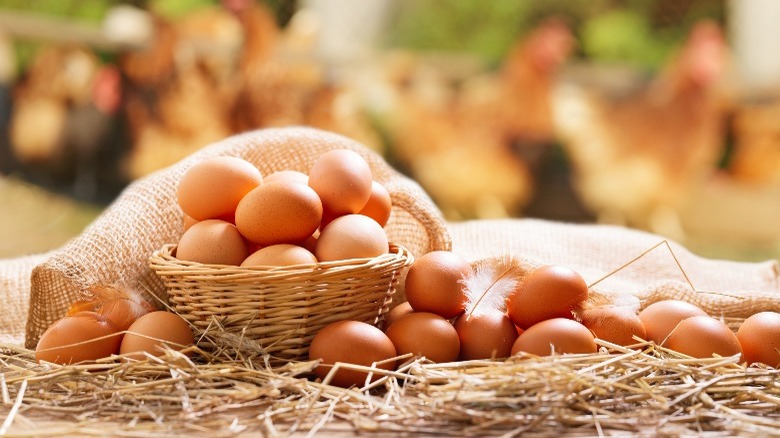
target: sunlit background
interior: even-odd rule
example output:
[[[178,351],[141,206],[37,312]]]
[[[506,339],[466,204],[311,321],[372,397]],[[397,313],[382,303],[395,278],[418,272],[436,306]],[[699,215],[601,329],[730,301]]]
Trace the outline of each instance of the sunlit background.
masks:
[[[780,258],[780,52],[780,2],[769,0],[494,0],[486,3],[467,0],[222,0],[158,0],[125,2],[102,0],[0,0],[0,258],[54,249],[86,226],[128,183],[171,164],[210,143],[239,132],[268,126],[309,125],[350,136],[383,155],[393,166],[421,183],[450,221],[502,217],[529,217],[571,222],[621,224],[671,237],[704,256],[742,260]]]

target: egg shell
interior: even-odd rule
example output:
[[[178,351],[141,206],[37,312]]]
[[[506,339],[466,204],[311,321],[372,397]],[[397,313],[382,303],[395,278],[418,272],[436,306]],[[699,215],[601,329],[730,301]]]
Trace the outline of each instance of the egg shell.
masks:
[[[538,267],[529,273],[515,291],[507,297],[507,314],[517,326],[525,329],[542,321],[555,318],[573,318],[573,312],[581,309],[588,298],[588,287],[582,277],[574,270],[564,266],[556,265]]]
[[[638,315],[644,326],[646,331],[647,339],[661,345],[666,338],[679,323],[685,319],[695,316],[707,316],[706,312],[694,305],[685,301],[675,300],[663,300],[651,304],[644,308]]]
[[[227,222],[215,219],[209,219],[193,225],[182,235],[178,243],[175,256],[179,259],[207,264],[233,265],[238,267],[249,254],[247,243],[234,225]]]
[[[399,304],[394,307],[384,316],[384,320],[383,324],[385,328],[389,327],[392,323],[401,317],[413,312],[411,305],[407,301]]]
[[[281,170],[272,173],[266,176],[263,180],[265,183],[275,181],[289,181],[296,182],[308,185],[308,175],[302,172],[291,170]]]
[[[161,356],[164,352],[163,346],[166,345],[175,350],[179,350],[194,344],[194,336],[189,324],[179,315],[165,311],[155,311],[142,316],[129,327],[121,343],[120,352],[124,357],[141,360],[145,357],[144,352],[148,353],[154,356]]]
[[[519,335],[512,348],[511,354],[514,355],[522,351],[540,356],[546,356],[551,355],[553,349],[557,354],[572,353],[595,353],[597,348],[593,334],[583,325],[576,321],[566,318],[555,318],[540,322],[530,327]]]
[[[261,185],[247,194],[238,205],[235,216],[237,228],[244,237],[253,242],[264,246],[268,246],[280,243],[298,243],[311,236],[319,226],[322,216],[322,204],[316,193],[308,186],[300,183],[288,181],[272,181]]]
[[[316,264],[317,260],[311,252],[300,246],[289,244],[277,244],[262,248],[252,254],[241,263],[241,267],[254,266],[289,266],[309,264]]]
[[[371,194],[371,187],[373,179],[370,167],[364,158],[356,152],[348,149],[334,149],[319,156],[309,170],[309,186],[313,188],[321,198],[323,206],[328,210],[338,215],[357,213],[365,206]]]
[[[415,311],[430,312],[448,319],[461,314],[465,309],[466,300],[465,287],[462,280],[472,273],[472,266],[462,257],[449,251],[433,251],[423,255],[415,260],[409,269],[405,280],[404,287],[407,300]]]
[[[62,364],[69,364],[96,360],[110,356],[119,352],[122,339],[122,332],[104,317],[94,312],[79,312],[70,316],[66,316],[52,324],[42,335],[36,347],[36,360]]]
[[[460,347],[459,337],[454,327],[450,322],[438,315],[427,312],[413,312],[399,318],[390,325],[385,332],[392,342],[399,356],[410,353],[417,357],[424,357],[434,362],[439,363],[453,362],[458,358]]]
[[[261,172],[251,163],[238,157],[220,156],[205,159],[194,164],[182,177],[178,184],[176,193],[178,202],[185,214],[198,221],[232,215],[241,199],[249,192],[261,184],[263,180]]]
[[[664,342],[662,346],[695,358],[711,358],[715,354],[724,357],[742,353],[742,348],[736,336],[726,324],[709,316],[693,316],[683,320],[675,327]]]
[[[383,227],[387,224],[392,210],[392,204],[390,195],[387,189],[381,184],[376,181],[373,181],[370,197],[363,208],[358,213],[370,217],[378,222]]]
[[[332,323],[322,328],[314,337],[310,345],[309,356],[310,360],[321,360],[321,365],[315,368],[314,373],[321,379],[325,379],[328,374],[337,362],[366,366],[368,367],[375,363],[377,368],[387,370],[394,370],[397,362],[393,359],[397,356],[394,345],[384,332],[373,326],[362,322],[346,320]],[[340,368],[329,383],[339,387],[364,386],[369,373],[345,368]],[[374,373],[371,382],[381,377],[381,375]]]
[[[749,364],[758,363],[762,363],[775,368],[780,368],[780,313],[768,311],[754,314],[746,319],[740,326],[736,334],[743,350],[743,357]]]
[[[460,360],[495,359],[510,357],[513,345],[518,336],[517,328],[505,313],[495,309],[483,309],[478,313],[464,314],[456,319],[453,325],[459,336],[461,348],[459,356]]]
[[[320,232],[315,249],[315,256],[320,261],[332,261],[359,258],[372,258],[386,253],[390,250],[387,236],[383,228],[375,220],[359,214],[349,214],[335,219]]]
[[[639,344],[641,341],[634,339],[634,335],[641,340],[646,339],[646,331],[642,322],[633,308],[619,307],[607,307],[603,308],[589,309],[581,312],[581,323],[594,333],[595,337],[622,346],[629,346]]]

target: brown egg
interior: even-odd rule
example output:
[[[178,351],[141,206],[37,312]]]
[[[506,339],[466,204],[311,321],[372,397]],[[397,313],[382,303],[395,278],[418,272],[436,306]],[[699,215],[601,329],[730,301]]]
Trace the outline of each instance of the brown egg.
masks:
[[[695,316],[707,316],[706,312],[694,305],[680,300],[664,300],[652,304],[648,306],[639,313],[639,317],[645,327],[647,339],[661,345],[664,340],[681,321],[687,318]]]
[[[472,272],[472,267],[467,261],[457,254],[447,251],[432,251],[416,259],[408,271],[405,281],[404,288],[408,302],[415,311],[430,312],[449,319],[461,314],[465,310],[466,297],[462,280]]]
[[[366,204],[358,213],[370,217],[378,222],[383,227],[386,225],[391,213],[392,207],[391,198],[387,189],[381,184],[373,180],[371,194]]]
[[[324,208],[338,215],[357,213],[365,206],[371,194],[372,178],[371,170],[365,159],[356,152],[345,149],[335,149],[327,152],[318,157],[312,166],[309,173],[309,186],[314,189],[320,197]]]
[[[520,285],[507,299],[507,314],[517,326],[525,329],[542,321],[554,318],[573,318],[573,311],[580,309],[588,298],[588,288],[582,277],[576,271],[564,266],[550,265],[538,268],[529,273]]]
[[[413,310],[407,301],[399,304],[394,307],[384,316],[384,320],[383,325],[385,328],[385,330],[395,321],[401,317],[413,312]]]
[[[383,228],[375,220],[359,214],[349,214],[335,219],[322,230],[317,240],[315,255],[319,261],[332,261],[359,258],[372,258],[386,253],[390,250],[387,237]]]
[[[460,343],[457,332],[451,323],[445,319],[435,314],[426,312],[413,312],[399,318],[390,325],[385,332],[395,346],[398,356],[410,353],[417,357],[424,357],[436,363],[454,362],[458,358]]]
[[[340,321],[328,325],[323,328],[314,336],[309,349],[309,359],[314,360],[321,360],[321,365],[313,370],[319,378],[325,379],[335,363],[340,362],[370,367],[375,363],[377,368],[388,370],[395,370],[396,360],[390,360],[397,356],[394,345],[384,332],[373,326],[362,322],[354,321]],[[329,384],[342,387],[356,386],[363,387],[369,374],[367,372],[341,368],[334,375]],[[372,377],[373,381],[383,376],[374,373]]]
[[[459,358],[463,360],[496,359],[509,357],[513,346],[518,336],[517,328],[505,313],[495,309],[483,309],[477,313],[460,315],[453,325],[459,336],[461,346]]]
[[[175,255],[179,259],[207,264],[238,265],[249,255],[247,244],[235,226],[224,221],[214,219],[210,219],[195,224],[186,231],[179,240]]]
[[[322,215],[322,205],[318,196],[311,188],[304,184],[287,181],[274,181],[264,184],[251,191],[241,201],[236,210],[236,225],[241,234],[249,240],[264,246],[280,243],[298,243],[309,237],[319,226]]]
[[[264,182],[279,181],[289,181],[296,182],[308,185],[308,175],[302,172],[291,170],[281,170],[268,175],[264,178]]]
[[[722,356],[731,356],[742,353],[742,349],[736,336],[725,323],[708,316],[694,316],[685,319],[678,324],[669,335],[662,346],[695,358],[710,358],[715,354]]]
[[[767,311],[754,314],[745,320],[740,326],[736,334],[743,351],[743,357],[749,364],[758,363],[762,363],[775,368],[780,368],[780,313]]]
[[[55,322],[43,333],[36,347],[36,360],[62,364],[67,364],[92,361],[110,356],[119,352],[123,334],[106,318],[94,312],[80,312],[71,316],[67,316]]]
[[[241,263],[241,267],[252,266],[289,266],[307,264],[316,264],[317,260],[313,254],[306,249],[300,246],[289,244],[277,244],[262,248],[252,254]]]
[[[189,324],[179,315],[165,311],[155,311],[142,316],[129,327],[121,343],[120,353],[126,357],[140,360],[144,358],[144,352],[156,356],[160,356],[164,353],[163,346],[167,346],[175,350],[180,350],[194,344],[194,336]]]
[[[182,177],[177,187],[177,199],[184,213],[197,220],[209,219],[232,215],[241,199],[248,193],[262,183],[262,176],[260,171],[251,163],[238,157],[220,156],[205,159],[193,165]]]
[[[581,313],[581,320],[582,324],[592,331],[597,338],[619,345],[624,346],[634,345],[640,342],[634,339],[635,336],[640,339],[646,339],[646,332],[643,324],[634,310],[630,308],[622,307],[606,307],[586,310]]]
[[[540,356],[550,356],[553,349],[557,354],[569,353],[595,353],[597,348],[593,334],[583,325],[576,321],[565,318],[555,318],[543,321],[530,327],[519,335],[512,348],[511,354],[514,355],[521,351]]]

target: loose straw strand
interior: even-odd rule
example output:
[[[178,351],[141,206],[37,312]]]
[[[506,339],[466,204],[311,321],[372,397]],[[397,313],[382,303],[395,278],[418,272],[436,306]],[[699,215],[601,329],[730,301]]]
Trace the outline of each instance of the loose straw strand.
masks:
[[[693,285],[687,274],[675,254],[668,241],[664,239],[643,252],[626,263],[608,273],[589,285],[588,288],[589,289],[600,283],[620,271],[631,265],[649,253],[662,245],[666,246],[680,271],[689,287],[696,293],[697,289]]]

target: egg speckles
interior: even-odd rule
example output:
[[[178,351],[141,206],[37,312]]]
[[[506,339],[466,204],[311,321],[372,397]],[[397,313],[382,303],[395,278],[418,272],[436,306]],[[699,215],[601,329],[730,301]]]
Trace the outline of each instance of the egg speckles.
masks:
[[[224,156],[205,159],[193,165],[182,177],[177,188],[177,199],[184,213],[196,220],[219,218],[232,215],[240,200],[250,191],[262,183],[262,174],[256,167],[247,161],[237,157]]]
[[[754,314],[745,320],[740,326],[736,335],[742,347],[744,358],[749,364],[758,363],[762,363],[776,368],[780,368],[780,313],[767,311]]]
[[[325,379],[332,370],[334,364],[341,362],[369,367],[375,364],[380,369],[391,370],[395,368],[396,363],[393,359],[396,355],[396,350],[393,344],[384,332],[373,326],[362,322],[345,320],[329,324],[320,330],[313,338],[309,351],[310,360],[320,360],[322,364],[314,370],[318,378]],[[343,368],[333,374],[330,383],[337,386],[346,387],[355,386],[362,387],[366,382],[369,376],[367,372]],[[378,373],[374,373],[372,380],[382,377]]]
[[[144,358],[146,353],[156,357],[164,354],[164,347],[180,350],[194,344],[194,336],[188,323],[179,315],[165,311],[157,311],[146,314],[135,321],[128,329],[121,342],[120,353],[126,357],[140,360]]]
[[[282,243],[300,242],[308,238],[319,226],[322,216],[322,204],[316,192],[306,185],[285,180],[278,180],[261,185],[247,194],[239,203],[235,213],[236,226],[243,236],[253,242],[264,246]]]
[[[507,298],[507,314],[518,327],[525,329],[540,322],[554,318],[573,318],[573,312],[580,309],[588,298],[588,288],[585,282],[579,274],[570,268],[563,266],[550,265],[541,267],[534,270],[525,278],[516,291]]]
[[[248,247],[244,239],[235,226],[225,221],[211,219],[194,224],[183,234],[178,243],[176,257],[180,259],[207,264],[240,265],[249,253]]]
[[[673,329],[665,341],[663,346],[692,357],[699,358],[709,358],[716,354],[723,357],[742,354],[742,349],[736,335],[722,322],[709,316],[693,316],[682,321]]]
[[[80,312],[71,316],[67,316],[54,323],[43,333],[36,347],[36,360],[62,364],[69,364],[95,360],[107,357],[119,352],[122,335],[118,328],[111,323],[108,319],[94,312]]]
[[[371,195],[372,187],[372,174],[368,163],[355,151],[344,149],[335,149],[327,152],[318,157],[310,169],[308,185],[315,190],[320,197],[325,209],[337,215],[357,213],[365,206]]]

